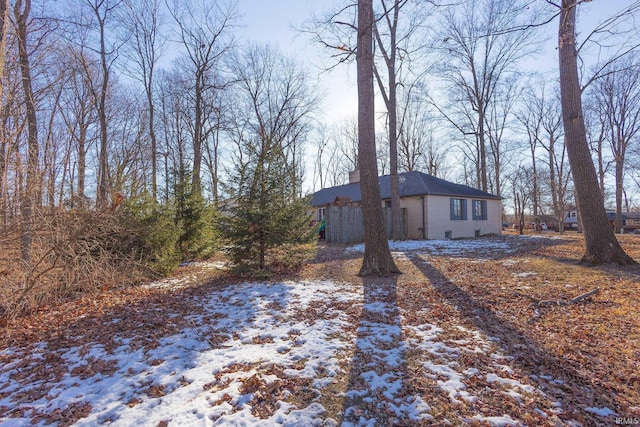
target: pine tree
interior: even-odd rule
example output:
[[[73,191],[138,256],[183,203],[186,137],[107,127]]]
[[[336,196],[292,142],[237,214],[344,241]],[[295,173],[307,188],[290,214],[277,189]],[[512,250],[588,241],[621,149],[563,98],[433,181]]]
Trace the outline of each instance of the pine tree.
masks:
[[[248,142],[243,145],[250,158],[238,171],[232,181],[236,186],[227,186],[231,197],[225,212],[221,215],[219,223],[220,235],[230,241],[230,254],[233,262],[258,267],[261,271],[267,267],[266,254],[269,249],[286,244],[302,244],[311,242],[316,236],[316,229],[310,226],[309,204],[306,198],[297,197],[292,190],[296,185],[296,177],[291,171],[280,142],[262,136],[258,142]]]
[[[199,189],[194,189],[187,178],[176,184],[175,197],[175,222],[180,228],[181,232],[178,241],[178,246],[184,259],[201,259],[212,253],[215,248],[216,239],[214,222],[215,223],[216,212],[214,207],[207,203]]]

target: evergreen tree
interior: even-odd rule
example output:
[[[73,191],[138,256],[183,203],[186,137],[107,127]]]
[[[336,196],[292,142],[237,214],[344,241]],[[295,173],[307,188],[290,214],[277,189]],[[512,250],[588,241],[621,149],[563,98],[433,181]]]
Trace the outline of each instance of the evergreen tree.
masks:
[[[309,202],[300,196],[300,184],[302,180],[302,146],[310,128],[311,115],[318,101],[307,75],[299,64],[289,59],[270,47],[252,46],[235,63],[234,72],[238,76],[236,96],[232,122],[238,125],[229,130],[230,137],[237,145],[234,155],[234,172],[226,189],[230,197],[227,207],[220,220],[220,233],[230,241],[231,258],[238,264],[249,264],[264,270],[266,266],[265,258],[269,249],[284,245],[310,242],[315,238],[317,229],[310,227]]]
[[[299,244],[308,243],[314,240],[317,230],[309,226],[311,217],[307,198],[297,197],[293,191],[295,178],[292,174],[280,142],[263,137],[258,141],[249,141],[243,144],[249,159],[238,171],[233,180],[236,185],[228,188],[231,198],[225,213],[220,218],[219,225],[221,236],[231,241],[230,254],[234,263],[256,266],[263,271],[266,266],[265,257],[269,249],[286,244]]]
[[[179,226],[181,231],[178,241],[178,247],[184,259],[201,259],[212,253],[215,248],[216,239],[215,230],[215,222],[216,210],[212,205],[208,204],[202,195],[200,189],[193,189],[191,184],[187,178],[176,185],[175,198],[175,223]]]
[[[162,274],[169,274],[178,264],[181,257],[178,247],[178,241],[182,233],[180,227],[174,222],[174,210],[167,206],[159,205],[150,194],[143,194],[135,198],[125,201],[122,211],[119,217],[122,224],[123,235],[121,240],[129,246],[124,252],[131,253],[131,257],[140,260],[155,272]]]

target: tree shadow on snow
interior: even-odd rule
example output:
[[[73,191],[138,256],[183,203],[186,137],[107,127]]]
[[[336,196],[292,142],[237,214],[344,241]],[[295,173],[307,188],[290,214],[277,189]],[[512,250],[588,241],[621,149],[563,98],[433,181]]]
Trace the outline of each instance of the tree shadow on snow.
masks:
[[[560,418],[570,420],[578,420],[586,425],[602,425],[603,420],[586,411],[577,409],[588,407],[608,407],[616,410],[615,396],[597,384],[597,379],[588,376],[545,351],[543,346],[513,324],[500,318],[491,307],[480,301],[475,300],[473,296],[451,281],[437,269],[418,256],[409,256],[412,261],[443,299],[453,305],[475,328],[489,337],[496,338],[505,355],[512,358],[513,362],[528,376],[535,376],[541,381],[540,385],[550,393],[557,388],[557,380],[561,380],[563,392],[554,397],[562,402],[564,413],[560,414]]]
[[[392,426],[416,425],[414,397],[408,388],[411,384],[408,380],[406,351],[408,347],[402,329],[400,312],[397,296],[397,275],[387,278],[369,277],[363,278],[363,305],[359,320],[354,352],[350,366],[347,392],[343,402],[343,426],[360,425]]]

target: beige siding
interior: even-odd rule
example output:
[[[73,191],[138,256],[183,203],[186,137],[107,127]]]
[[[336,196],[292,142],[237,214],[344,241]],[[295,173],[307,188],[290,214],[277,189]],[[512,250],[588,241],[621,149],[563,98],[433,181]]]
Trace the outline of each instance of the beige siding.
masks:
[[[445,232],[450,231],[452,238],[470,237],[474,237],[478,229],[480,235],[495,234],[501,234],[502,226],[501,216],[502,214],[502,206],[500,200],[487,200],[487,220],[473,220],[472,209],[472,198],[467,198],[466,208],[467,216],[467,220],[451,220],[450,207],[450,201],[451,197],[445,196],[427,196],[428,239],[445,239]]]
[[[401,208],[407,208],[407,229],[408,239],[422,239],[421,227],[423,227],[422,220],[422,214],[421,201],[420,197],[407,197],[401,199]],[[425,212],[425,224],[426,222],[426,209]]]
[[[472,198],[467,198],[467,220],[451,220],[450,207],[450,196],[424,196],[425,207],[424,214],[424,221],[426,225],[426,238],[434,240],[445,239],[445,231],[451,231],[452,238],[475,237],[477,229],[480,235],[495,234],[501,234],[502,228],[502,205],[500,200],[487,200],[487,220],[473,220],[472,209]],[[418,196],[415,197],[405,197],[400,200],[400,206],[407,209],[407,227],[408,239],[422,239],[421,229],[423,225],[422,212],[422,199]],[[382,201],[383,207],[386,201]]]

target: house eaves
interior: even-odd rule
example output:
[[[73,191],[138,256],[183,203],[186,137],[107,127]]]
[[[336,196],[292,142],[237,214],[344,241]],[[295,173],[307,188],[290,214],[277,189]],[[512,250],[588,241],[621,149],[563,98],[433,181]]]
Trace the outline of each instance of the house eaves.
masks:
[[[414,171],[399,174],[400,198],[408,197],[432,195],[467,198],[490,199],[500,200],[501,197],[464,185],[454,183],[420,172]],[[360,183],[352,183],[344,185],[322,189],[314,193],[310,202],[312,206],[324,206],[333,202],[339,197],[348,197],[354,202],[361,202],[361,198]],[[390,180],[390,176],[386,175],[378,178],[382,200],[391,199]]]

